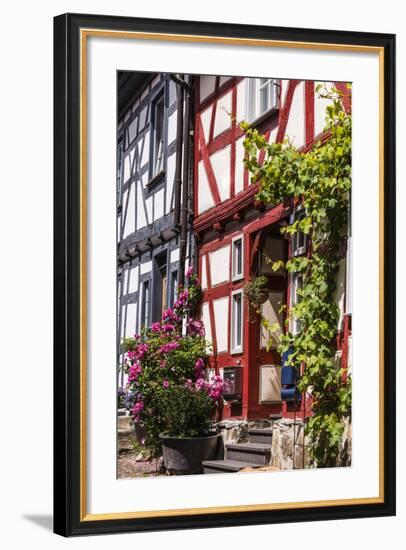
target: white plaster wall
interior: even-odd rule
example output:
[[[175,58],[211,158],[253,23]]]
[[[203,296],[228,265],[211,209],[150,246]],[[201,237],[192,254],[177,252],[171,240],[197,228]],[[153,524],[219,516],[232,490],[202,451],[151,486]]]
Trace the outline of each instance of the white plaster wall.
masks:
[[[225,148],[218,151],[210,156],[211,165],[216,179],[219,192],[221,200],[224,201],[230,198],[230,162],[231,148],[229,144]]]
[[[229,296],[212,301],[213,302],[213,306],[216,330],[217,344],[217,348],[218,352],[227,351],[228,349],[228,308]]]
[[[246,97],[247,79],[244,79],[238,83],[237,88],[236,114],[237,123],[246,119]]]
[[[291,142],[297,147],[302,146],[305,142],[305,117],[304,82],[300,82],[297,86],[294,93],[286,130],[285,137],[290,139]]]
[[[206,289],[207,287],[207,275],[206,260],[206,256],[204,255],[202,256],[201,265],[201,283],[202,289]]]
[[[137,304],[135,303],[129,303],[127,306],[127,318],[126,323],[125,336],[130,337],[134,335],[135,333],[136,328],[137,310]]]
[[[242,191],[244,187],[244,170],[245,172],[243,161],[245,154],[245,150],[243,145],[244,137],[243,136],[237,140],[235,144],[236,149],[235,160],[235,193]]]
[[[128,190],[129,194],[128,205],[126,215],[124,233],[124,237],[134,232],[135,230],[135,193],[134,188],[135,184],[133,183]],[[127,204],[124,202],[123,207]]]
[[[214,129],[214,138],[220,134],[224,131],[230,128],[231,124],[232,97],[231,91],[229,91],[222,97],[218,100],[217,105],[215,120]]]
[[[137,224],[136,228],[139,229],[147,225],[147,221],[146,218],[143,203],[143,191],[141,182],[137,182]]]
[[[209,345],[213,344],[212,343],[212,335],[210,319],[209,308],[209,304],[206,302],[202,304],[202,319],[205,329],[205,337]]]
[[[155,193],[154,196],[154,220],[156,220],[160,218],[164,215],[164,189],[161,189]]]
[[[167,145],[171,144],[176,138],[177,122],[177,110],[175,110],[168,118],[168,128],[167,141]]]
[[[172,196],[173,192],[174,180],[175,172],[176,154],[173,154],[168,157],[167,158],[166,181],[166,195],[165,214],[169,213],[171,209]]]
[[[200,116],[203,130],[204,139],[206,144],[208,143],[209,139],[210,127],[211,119],[212,115],[213,105],[208,106],[204,111],[203,110]]]
[[[138,289],[139,273],[139,266],[134,266],[136,267],[132,267],[129,271],[129,287],[128,292],[131,293],[136,292]]]
[[[179,261],[179,248],[177,248],[172,250],[171,249],[170,256],[170,261],[171,263],[175,263],[175,262]]]
[[[322,132],[325,126],[326,111],[326,107],[331,101],[327,99],[320,98],[316,92],[315,95],[315,136]],[[331,90],[332,86],[332,82],[326,82],[327,90]],[[319,84],[322,82],[315,82],[315,88]]]
[[[203,161],[198,162],[198,210],[199,214],[207,210],[215,205],[209,185]]]
[[[140,271],[141,275],[151,272],[152,268],[152,261],[148,261],[141,264],[140,265]]]
[[[210,253],[210,271],[212,287],[216,285],[229,280],[230,256],[230,246],[228,245],[218,249]]]
[[[200,100],[201,102],[212,93],[214,92],[215,86],[215,76],[208,75],[206,76],[201,76],[200,79]]]

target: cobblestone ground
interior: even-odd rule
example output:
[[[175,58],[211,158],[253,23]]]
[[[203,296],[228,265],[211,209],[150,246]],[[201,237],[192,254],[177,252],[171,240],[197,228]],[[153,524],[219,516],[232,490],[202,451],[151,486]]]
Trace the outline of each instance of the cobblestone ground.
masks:
[[[118,460],[118,478],[130,478],[151,477],[155,477],[165,475],[160,471],[161,461],[155,459],[151,462],[144,460],[136,460],[137,455],[134,453],[120,453]]]

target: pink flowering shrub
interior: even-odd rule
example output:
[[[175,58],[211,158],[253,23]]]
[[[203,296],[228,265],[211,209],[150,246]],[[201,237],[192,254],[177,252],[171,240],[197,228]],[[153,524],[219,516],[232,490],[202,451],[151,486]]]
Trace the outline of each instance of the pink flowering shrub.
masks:
[[[203,323],[194,317],[194,312],[202,290],[193,271],[190,267],[186,275],[188,288],[179,288],[177,299],[173,307],[165,311],[161,322],[154,322],[139,335],[123,340],[126,352],[125,369],[128,381],[125,391],[132,396],[131,409],[134,420],[146,428],[146,444],[152,459],[161,455],[160,434],[183,437],[203,436],[209,434],[213,422],[219,415],[222,394],[223,382],[220,376],[214,376],[208,380],[206,375],[207,357],[207,345]]]

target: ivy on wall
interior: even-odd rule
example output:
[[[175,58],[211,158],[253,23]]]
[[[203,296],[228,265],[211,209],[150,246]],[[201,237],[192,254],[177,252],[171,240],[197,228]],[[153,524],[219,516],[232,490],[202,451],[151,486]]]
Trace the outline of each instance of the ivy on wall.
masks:
[[[343,370],[337,366],[335,341],[339,312],[335,297],[337,273],[342,254],[342,243],[345,238],[350,204],[351,178],[351,115],[343,110],[341,92],[335,89],[329,90],[323,84],[317,87],[319,97],[330,100],[326,109],[326,128],[329,137],[324,143],[318,142],[307,152],[298,151],[288,140],[283,143],[268,143],[265,137],[245,123],[241,124],[245,132],[244,146],[246,151],[245,165],[251,175],[251,183],[259,182],[260,187],[256,198],[266,204],[276,205],[281,203],[290,204],[294,207],[302,205],[304,213],[291,224],[281,228],[281,233],[292,239],[300,230],[309,237],[310,253],[305,256],[292,257],[286,263],[270,259],[274,271],[285,268],[288,273],[299,272],[303,277],[303,288],[297,291],[300,299],[296,305],[287,311],[286,330],[280,334],[280,327],[276,324],[271,326],[267,325],[267,329],[278,333],[279,353],[288,352],[288,364],[304,367],[298,386],[299,391],[311,393],[313,414],[305,427],[312,440],[312,455],[318,467],[331,466],[336,463],[344,427],[344,419],[351,414],[351,376],[343,376]],[[300,330],[294,335],[288,329],[292,318],[297,319]],[[259,151],[265,151],[264,162],[259,162]]]

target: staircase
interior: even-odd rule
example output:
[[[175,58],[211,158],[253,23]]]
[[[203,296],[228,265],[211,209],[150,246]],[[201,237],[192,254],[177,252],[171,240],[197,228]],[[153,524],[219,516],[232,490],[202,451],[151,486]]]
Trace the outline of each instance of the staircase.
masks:
[[[264,429],[250,429],[249,432],[248,442],[244,443],[234,443],[225,445],[225,460],[211,460],[203,462],[204,470],[204,474],[225,473],[235,473],[247,467],[255,468],[269,465],[271,457],[272,437],[272,428]]]

